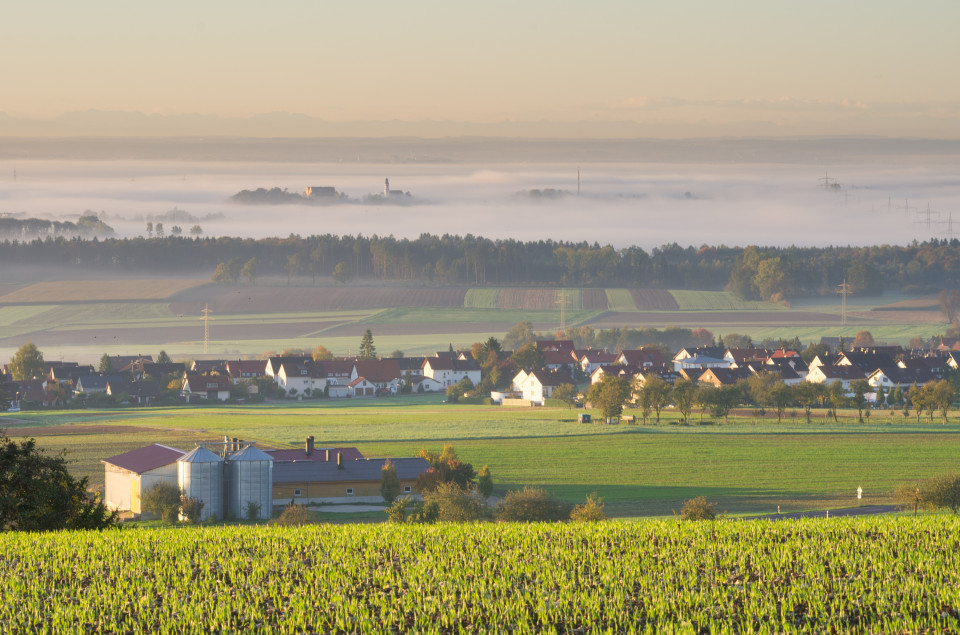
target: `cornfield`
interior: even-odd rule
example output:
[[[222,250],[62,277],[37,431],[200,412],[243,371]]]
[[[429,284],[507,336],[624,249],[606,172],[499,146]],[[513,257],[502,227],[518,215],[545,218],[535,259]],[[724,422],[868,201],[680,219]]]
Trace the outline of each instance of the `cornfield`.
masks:
[[[960,628],[960,574],[956,565],[960,544],[960,522],[952,516],[920,518],[751,521],[500,525],[239,527],[0,535],[0,632],[322,632],[326,633],[425,632],[584,632],[957,632]]]

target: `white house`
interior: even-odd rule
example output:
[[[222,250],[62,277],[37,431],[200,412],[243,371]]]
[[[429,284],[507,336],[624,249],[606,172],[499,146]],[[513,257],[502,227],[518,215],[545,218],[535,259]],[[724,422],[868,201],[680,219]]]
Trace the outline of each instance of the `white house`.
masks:
[[[851,382],[866,379],[866,375],[858,367],[850,365],[839,366],[834,365],[832,366],[817,366],[810,369],[806,376],[806,381],[812,383],[820,383],[828,385],[839,381],[844,389],[848,389]]]
[[[479,364],[474,360],[447,359],[440,357],[426,358],[423,364],[423,375],[439,382],[445,386],[455,385],[464,378],[468,378],[475,386],[481,382],[481,370]]]
[[[523,399],[535,403],[542,404],[546,399],[551,397],[555,389],[562,384],[572,384],[574,383],[569,374],[562,372],[533,371],[524,378],[520,385],[520,390]]]

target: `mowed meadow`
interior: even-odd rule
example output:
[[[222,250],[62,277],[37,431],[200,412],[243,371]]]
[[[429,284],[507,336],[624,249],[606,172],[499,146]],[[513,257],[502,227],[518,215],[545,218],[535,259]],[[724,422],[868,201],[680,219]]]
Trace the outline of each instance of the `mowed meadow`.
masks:
[[[357,282],[341,285],[327,279],[265,278],[252,285],[213,285],[207,277],[181,278],[86,279],[73,272],[50,270],[37,275],[24,271],[0,282],[0,359],[8,359],[21,344],[31,339],[48,358],[94,363],[102,354],[156,354],[162,349],[176,359],[237,358],[290,349],[312,350],[319,343],[340,356],[355,353],[361,335],[369,327],[382,354],[398,349],[409,355],[428,354],[451,346],[465,348],[490,336],[501,337],[520,320],[529,320],[537,331],[551,333],[562,327],[588,325],[596,329],[653,327],[707,328],[716,335],[727,333],[749,334],[757,341],[767,337],[817,341],[823,336],[854,337],[859,330],[870,330],[877,340],[904,343],[914,336],[929,337],[946,329],[935,298],[899,296],[848,299],[847,326],[841,326],[839,297],[812,298],[787,307],[765,302],[745,302],[726,292],[608,288],[522,288],[410,285]],[[207,343],[201,316],[205,306],[211,310]]]
[[[863,487],[863,504],[891,503],[894,489],[903,483],[956,470],[960,452],[960,421],[955,416],[946,424],[903,418],[901,413],[876,412],[867,423],[856,423],[856,412],[842,412],[839,424],[818,410],[809,424],[800,412],[779,422],[768,416],[761,422],[748,411],[738,412],[727,422],[679,423],[677,413],[665,411],[660,424],[612,425],[576,423],[577,410],[550,407],[515,409],[491,406],[444,404],[440,396],[402,396],[387,398],[217,407],[29,412],[0,416],[0,424],[12,438],[35,438],[46,451],[66,450],[73,471],[97,485],[104,481],[101,459],[155,442],[190,450],[196,441],[221,439],[226,435],[275,447],[298,447],[309,434],[315,436],[317,447],[355,446],[367,457],[412,456],[421,448],[437,450],[451,442],[462,457],[476,466],[490,465],[497,495],[527,485],[539,486],[570,502],[580,502],[593,491],[605,499],[609,515],[620,517],[666,516],[678,511],[684,500],[703,495],[731,514],[756,514],[856,506],[856,488]]]

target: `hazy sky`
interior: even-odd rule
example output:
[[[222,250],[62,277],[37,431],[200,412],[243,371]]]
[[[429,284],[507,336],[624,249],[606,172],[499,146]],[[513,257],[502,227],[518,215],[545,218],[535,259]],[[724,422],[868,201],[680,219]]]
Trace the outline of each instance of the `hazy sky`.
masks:
[[[281,110],[334,121],[387,120],[638,122],[666,136],[745,134],[868,134],[960,138],[960,83],[958,79],[960,4],[954,0],[740,1],[693,0],[557,2],[488,0],[482,3],[368,0],[362,2],[213,0],[145,3],[114,0],[91,2],[37,0],[5,3],[0,28],[0,112],[16,117],[51,117],[70,111],[94,109],[166,114],[197,113],[241,117]]]

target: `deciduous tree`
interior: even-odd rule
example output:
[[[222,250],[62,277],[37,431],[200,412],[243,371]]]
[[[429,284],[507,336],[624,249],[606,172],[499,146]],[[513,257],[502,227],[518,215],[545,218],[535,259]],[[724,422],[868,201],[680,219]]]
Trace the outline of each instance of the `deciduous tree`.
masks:
[[[15,381],[24,381],[39,377],[43,375],[45,367],[44,357],[32,341],[29,341],[19,348],[11,359],[9,369],[12,376]]]

